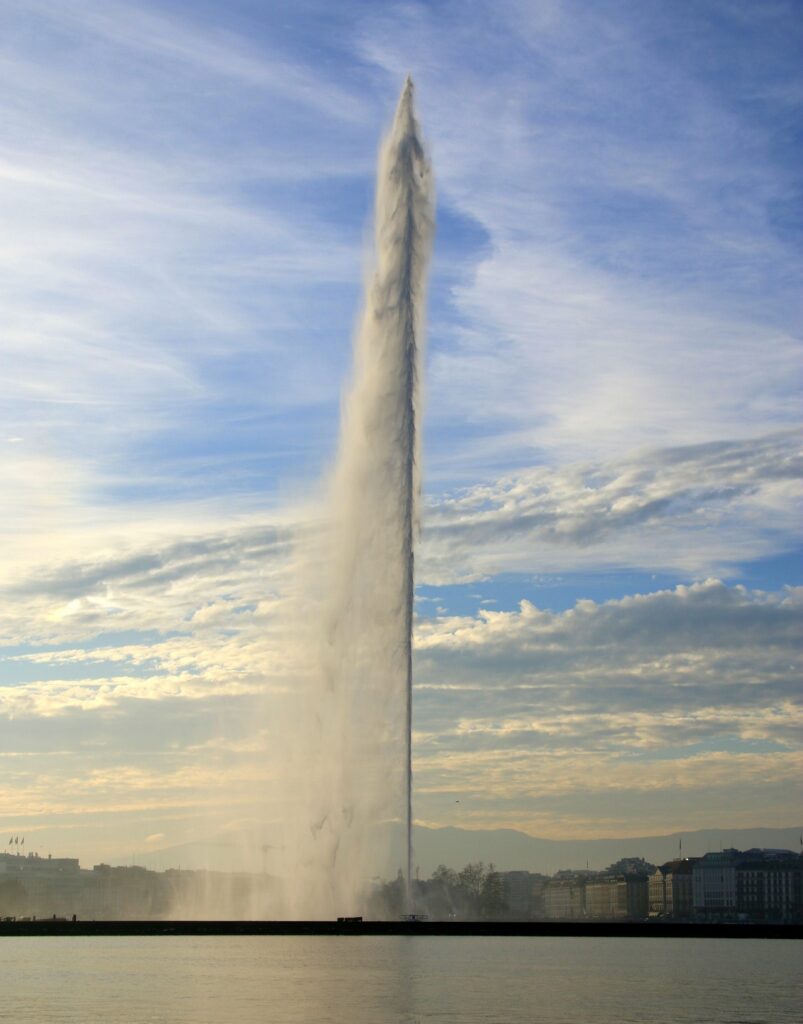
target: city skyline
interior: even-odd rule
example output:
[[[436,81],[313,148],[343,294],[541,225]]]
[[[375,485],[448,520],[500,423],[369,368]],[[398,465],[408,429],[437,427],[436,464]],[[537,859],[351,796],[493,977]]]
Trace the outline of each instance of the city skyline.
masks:
[[[363,880],[361,901],[369,920],[401,921],[551,920],[694,921],[698,923],[730,921],[799,925],[803,911],[803,853],[775,848],[730,848],[689,857],[677,856],[658,864],[641,856],[625,855],[601,869],[561,868],[551,874],[519,868],[503,869],[493,863],[471,861],[458,871],[441,860],[433,870],[405,880],[401,869],[393,881],[377,878]],[[86,921],[235,920],[276,922],[276,907],[281,905],[281,880],[264,872],[170,869],[162,871],[135,865],[114,867],[104,863],[82,869],[77,859],[0,853],[0,924],[14,925],[37,920]],[[361,924],[363,916],[336,919]]]
[[[422,825],[519,829],[537,837],[568,838],[795,824],[801,799],[800,704],[801,569],[799,385],[800,147],[792,131],[802,95],[795,6],[705,3],[681,10],[656,3],[433,4],[225,5],[78,1],[67,8],[9,0],[2,66],[4,237],[2,441],[4,456],[0,628],[0,832],[106,859],[210,836],[265,836],[282,809],[259,806],[271,729],[254,710],[292,687],[298,654],[278,629],[298,534],[314,528],[321,483],[332,460],[362,281],[377,141],[410,70],[437,175],[438,221],[429,304],[423,531],[417,561],[414,716],[414,816]]]

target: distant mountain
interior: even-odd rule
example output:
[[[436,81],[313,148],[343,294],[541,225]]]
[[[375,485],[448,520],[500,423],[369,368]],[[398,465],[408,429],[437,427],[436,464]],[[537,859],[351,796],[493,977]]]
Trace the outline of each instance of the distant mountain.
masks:
[[[469,862],[493,863],[500,870],[520,869],[549,874],[565,868],[602,869],[623,857],[642,857],[649,862],[660,864],[677,856],[682,845],[682,856],[700,856],[707,852],[732,847],[743,849],[755,847],[800,850],[803,826],[788,828],[710,829],[647,837],[555,840],[539,838],[513,829],[464,829],[452,827],[436,828],[416,826],[414,830],[415,862],[422,878],[427,878],[440,863],[459,870]],[[174,868],[232,871],[261,871],[265,865],[271,870],[270,852],[237,840],[219,838],[206,843],[194,842],[139,854],[135,859],[138,864],[158,870]],[[403,849],[400,828],[394,827],[397,849]]]
[[[449,827],[436,829],[416,827],[414,831],[415,860],[422,877],[428,877],[439,863],[458,868],[473,861],[493,862],[500,871],[521,869],[550,874],[564,868],[581,868],[602,869],[623,857],[640,857],[658,865],[677,856],[682,845],[682,856],[700,856],[707,852],[732,847],[743,849],[755,847],[800,850],[801,828],[710,829],[653,836],[616,839],[552,840],[535,837],[513,829],[472,830]]]
[[[192,841],[177,845],[154,850],[142,851],[134,855],[134,863],[140,866],[159,871],[171,869],[219,871],[228,872],[261,872],[267,864],[260,844],[251,845],[248,841],[235,838],[223,837],[202,841]],[[132,862],[130,856],[113,863],[129,866]]]

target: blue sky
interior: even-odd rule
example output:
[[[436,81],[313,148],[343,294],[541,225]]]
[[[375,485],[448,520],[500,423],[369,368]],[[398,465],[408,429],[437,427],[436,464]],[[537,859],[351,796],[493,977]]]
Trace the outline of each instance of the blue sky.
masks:
[[[706,2],[296,3],[6,2],[0,52],[1,388],[0,747],[0,831],[25,832],[36,847],[110,858],[253,822],[262,737],[249,710],[262,691],[292,676],[293,656],[275,630],[297,528],[311,517],[333,451],[366,265],[376,152],[406,72],[411,70],[438,185],[438,221],[429,297],[424,529],[419,558],[415,813],[423,823],[519,827],[540,835],[622,835],[719,825],[791,825],[800,815],[800,538],[801,22],[799,3]]]

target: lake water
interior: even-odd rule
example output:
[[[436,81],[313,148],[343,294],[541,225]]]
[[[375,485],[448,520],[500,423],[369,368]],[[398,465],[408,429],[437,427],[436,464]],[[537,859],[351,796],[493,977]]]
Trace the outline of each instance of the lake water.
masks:
[[[19,1024],[62,1022],[117,1024],[326,1024],[411,1024],[415,1022],[609,1024],[640,1022],[728,1024],[798,1023],[803,1017],[803,947],[795,941],[646,939],[579,937],[262,937],[0,938],[0,1019]]]

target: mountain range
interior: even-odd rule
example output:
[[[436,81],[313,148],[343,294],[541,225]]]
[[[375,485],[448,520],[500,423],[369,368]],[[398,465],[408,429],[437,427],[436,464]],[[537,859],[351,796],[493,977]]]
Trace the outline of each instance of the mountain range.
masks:
[[[624,857],[642,857],[648,862],[660,864],[678,856],[700,856],[708,852],[733,847],[740,849],[759,848],[786,849],[799,852],[803,843],[803,826],[776,828],[709,829],[623,838],[574,839],[557,840],[540,838],[514,829],[467,829],[452,827],[433,828],[414,826],[415,863],[421,878],[428,878],[439,864],[458,869],[470,862],[492,863],[500,870],[527,870],[551,875],[561,869],[602,869]],[[225,871],[270,869],[269,846],[247,843],[226,836],[207,842],[192,842],[141,853],[134,858],[137,864],[159,870],[170,868],[203,869]]]

